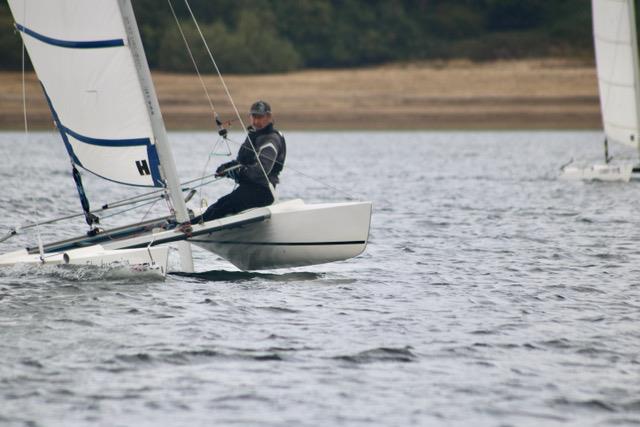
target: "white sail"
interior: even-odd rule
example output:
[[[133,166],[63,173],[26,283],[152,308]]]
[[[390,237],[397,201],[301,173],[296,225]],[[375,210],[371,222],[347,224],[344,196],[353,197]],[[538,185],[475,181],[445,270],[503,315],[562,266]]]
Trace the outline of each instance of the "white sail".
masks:
[[[155,139],[143,92],[136,69],[119,6],[116,1],[92,0],[9,0],[10,7],[50,106],[52,114],[70,156],[77,165],[103,178],[125,184],[141,186],[164,186]]]
[[[608,140],[632,146],[637,148],[640,125],[638,106],[640,99],[638,79],[638,59],[635,20],[635,14],[633,0],[592,0],[593,26],[599,88],[600,100],[605,134]]]

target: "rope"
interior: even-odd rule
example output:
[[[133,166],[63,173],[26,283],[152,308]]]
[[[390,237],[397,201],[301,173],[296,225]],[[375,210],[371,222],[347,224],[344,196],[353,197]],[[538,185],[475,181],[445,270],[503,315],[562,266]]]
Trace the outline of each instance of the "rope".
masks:
[[[218,117],[214,104],[208,90],[200,71],[194,56],[176,13],[171,0],[167,0],[171,11],[179,31],[182,39],[195,70],[201,85],[204,91],[212,112],[216,118],[216,122],[218,123],[217,117]],[[200,186],[202,187],[202,182],[204,181],[206,172],[212,157],[215,153],[222,140],[226,140],[226,138],[219,138],[211,151],[203,168],[201,176],[201,182]],[[224,155],[231,156],[231,151],[228,143],[226,143],[227,151]],[[204,199],[204,196],[202,191],[200,191],[200,205]]]
[[[0,236],[0,242],[1,242],[21,233],[21,231],[31,228],[54,223],[65,220],[83,216],[85,213],[75,213],[53,219],[23,224],[14,227],[7,233],[3,236]],[[110,205],[104,205],[102,209],[96,210],[93,213],[99,213],[107,210],[138,203],[149,201],[148,197],[164,191],[165,190],[157,190],[121,200]],[[116,212],[102,217],[103,219],[115,216],[133,210],[151,203],[155,203],[166,196],[153,197],[148,203],[144,203],[125,210]],[[196,188],[214,183],[223,179],[221,176],[190,187]],[[183,186],[201,180],[201,178],[196,178],[182,183]],[[210,178],[215,176],[215,174],[209,174],[203,178]],[[189,190],[190,188],[182,188],[183,192]]]
[[[243,120],[226,84],[217,64],[209,47],[191,8],[188,0],[184,0],[186,6],[208,54],[211,61],[216,71],[227,96],[242,127],[247,139],[250,139],[249,134]],[[275,190],[268,179],[268,175],[259,159],[258,153],[253,145],[253,140],[251,146],[257,162],[261,169],[274,199],[275,200],[277,199],[277,195],[275,194]]]
[[[140,208],[151,204],[152,206],[157,203],[160,199],[158,199],[154,200],[148,201],[124,210],[114,212],[110,214],[102,216],[103,219],[112,217]],[[145,218],[148,213],[148,211],[146,215],[145,213]]]
[[[21,58],[21,69],[22,87],[23,109],[25,144],[29,145],[29,132],[27,111],[26,98],[25,57],[26,48],[24,40],[24,36],[21,36],[22,43]],[[40,229],[36,222],[36,233],[39,252],[39,257],[42,263],[45,263],[43,244]],[[27,27],[27,20],[26,1],[23,4],[23,25]],[[37,208],[36,210],[33,196],[32,195],[32,206],[34,206],[34,217],[38,215]]]
[[[160,192],[164,192],[164,188],[160,190],[156,190],[127,198],[118,201],[103,205],[102,209],[93,212],[100,212],[112,208],[123,206],[127,204],[133,203],[137,203],[139,201],[144,201],[143,197],[151,196]],[[207,178],[215,177],[215,173],[211,173],[202,177],[192,179],[184,182],[180,184],[182,187]],[[197,188],[203,184],[199,184],[193,186],[189,188],[181,188],[182,191],[186,191],[192,188]],[[204,184],[205,185],[209,183],[217,181],[222,178],[217,178]],[[137,201],[136,199],[142,199]]]
[[[22,59],[22,87],[23,109],[23,113],[25,136],[25,142],[28,146],[29,142],[28,121],[27,117],[26,94],[25,68],[25,51],[26,49],[23,36],[21,37],[22,43],[22,53],[21,51]],[[23,10],[24,24],[26,27],[26,1],[23,4]]]
[[[287,168],[300,175],[310,180],[315,182],[344,195],[350,200],[354,200],[355,198],[354,196],[344,190],[326,183],[326,182],[322,181],[319,179],[305,173],[297,169],[287,165]],[[229,138],[229,141],[233,142],[233,143],[242,145],[242,143]],[[279,162],[276,158],[273,162],[279,164],[284,167],[284,162]]]
[[[201,30],[190,6],[188,0],[184,0],[186,6],[203,43],[210,59],[218,75],[227,96],[233,108],[237,118],[241,124],[246,137],[249,138],[248,132],[236,105],[225,82],[220,70]],[[345,191],[295,169],[287,166],[287,168],[326,187],[345,195],[351,200],[355,198],[352,195]],[[268,176],[259,158],[254,146],[250,144],[256,158],[257,162],[261,169],[268,183],[275,201],[276,197],[273,187],[268,179]],[[183,39],[187,47],[188,51],[191,52],[188,46],[188,43],[183,35]],[[199,76],[198,69],[192,55],[192,60]],[[242,146],[242,142],[235,141],[229,138],[229,140]],[[273,161],[284,166],[281,162]],[[178,22],[181,34],[183,33]]]
[[[141,222],[143,222],[149,214],[154,206],[159,200],[155,200],[151,205],[144,215],[142,217],[140,221]]]
[[[171,0],[167,0],[172,14],[176,22],[179,31],[186,48],[189,56],[192,62],[200,82],[205,93],[209,104],[211,109],[214,114],[217,114],[214,104],[204,81],[199,70],[198,66],[183,30],[178,18],[176,14]]]
[[[210,162],[212,155],[213,149],[212,152],[210,152],[202,171],[202,176],[200,181],[200,185],[202,188],[202,182],[203,184],[205,177],[204,179],[205,174]],[[203,201],[205,197],[204,193],[201,188],[199,192],[200,198],[200,205],[202,206]],[[214,148],[215,150],[215,145]]]

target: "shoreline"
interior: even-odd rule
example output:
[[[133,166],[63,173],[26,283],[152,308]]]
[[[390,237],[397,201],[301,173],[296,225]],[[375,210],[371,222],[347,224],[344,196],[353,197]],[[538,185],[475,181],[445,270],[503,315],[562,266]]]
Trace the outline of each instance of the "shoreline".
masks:
[[[601,119],[595,68],[593,64],[575,60],[541,59],[476,63],[462,61],[410,64],[395,64],[363,69],[308,70],[285,74],[267,75],[232,75],[223,77],[241,113],[256,99],[265,99],[271,103],[278,126],[285,130],[485,130],[601,129]],[[167,130],[214,130],[213,115],[198,79],[193,75],[152,72]],[[0,72],[0,130],[23,130],[22,77],[20,72]],[[29,129],[53,129],[51,116],[35,75],[31,73],[26,76],[27,105]],[[235,113],[217,76],[207,75],[204,80],[216,108],[223,120],[235,119]],[[230,131],[238,131],[241,125],[234,123]]]

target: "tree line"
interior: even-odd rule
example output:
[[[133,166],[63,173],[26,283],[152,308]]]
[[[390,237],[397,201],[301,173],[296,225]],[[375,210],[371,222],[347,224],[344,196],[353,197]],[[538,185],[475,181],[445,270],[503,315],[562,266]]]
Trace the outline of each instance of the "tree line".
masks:
[[[262,73],[283,72],[306,68],[328,68],[366,66],[384,63],[440,59],[467,58],[475,61],[550,56],[593,57],[590,0],[280,0],[190,0],[189,4],[213,53],[222,73]],[[150,66],[154,69],[190,73],[194,69],[167,1],[155,0],[132,0]],[[21,42],[13,26],[13,21],[7,3],[1,2],[0,10],[0,69],[17,69],[21,68]],[[180,23],[198,64],[204,68],[210,62],[183,0],[171,0]]]

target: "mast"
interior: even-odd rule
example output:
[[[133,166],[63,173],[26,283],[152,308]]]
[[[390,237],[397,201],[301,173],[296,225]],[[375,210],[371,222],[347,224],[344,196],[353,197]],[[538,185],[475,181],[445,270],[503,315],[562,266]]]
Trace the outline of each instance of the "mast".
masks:
[[[130,0],[118,0],[129,47],[131,51],[150,120],[160,163],[160,167],[168,190],[170,200],[175,210],[176,219],[179,223],[189,221],[189,216],[181,192],[174,161],[163,119],[143,47],[134,13]],[[190,245],[187,241],[178,242],[182,269],[187,272],[194,272],[193,263]]]

